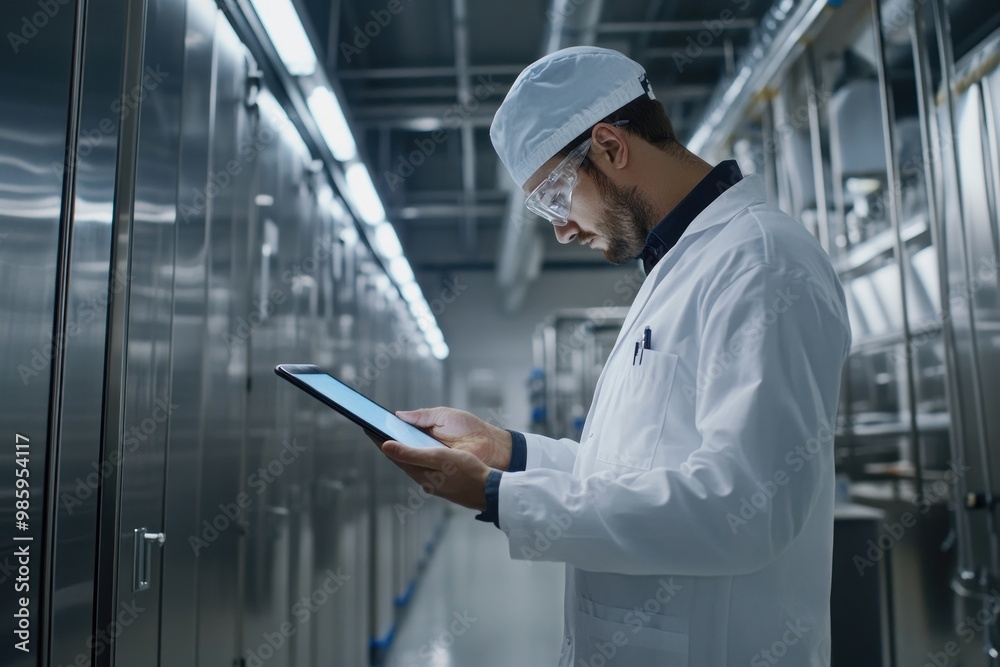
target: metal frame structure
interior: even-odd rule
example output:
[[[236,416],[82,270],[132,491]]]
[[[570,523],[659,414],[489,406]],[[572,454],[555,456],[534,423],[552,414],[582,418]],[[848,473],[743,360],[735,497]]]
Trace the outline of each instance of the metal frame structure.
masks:
[[[717,101],[696,133],[696,145],[712,158],[724,156],[747,132],[734,129],[755,123],[781,154],[789,144],[775,128],[782,122],[786,101],[776,97],[795,76],[805,88],[811,162],[817,236],[838,267],[850,299],[856,279],[874,280],[875,269],[884,279],[878,295],[899,328],[857,336],[845,377],[836,449],[839,469],[853,478],[852,497],[885,510],[888,523],[920,508],[918,525],[893,547],[891,575],[886,582],[888,629],[885,664],[908,664],[954,637],[954,626],[964,615],[994,609],[1000,549],[996,511],[997,460],[990,434],[998,427],[989,406],[997,401],[997,385],[985,371],[996,361],[987,340],[995,321],[996,273],[982,277],[982,257],[1000,258],[1000,239],[990,225],[997,225],[997,150],[990,140],[996,138],[998,59],[988,51],[1000,42],[1000,28],[955,63],[951,15],[961,12],[967,30],[977,6],[960,0],[900,4],[887,0],[848,0],[821,15],[802,3],[786,12],[794,25],[772,27],[777,32],[810,36],[805,42],[776,39],[744,60],[754,71],[748,79],[720,86]],[[879,182],[887,230],[857,241],[845,224],[860,195],[848,199],[836,164],[829,139],[831,81],[850,82],[852,76],[868,77],[877,96],[877,122],[883,137],[884,173],[868,175]],[[979,638],[984,651],[963,653],[958,663],[972,666],[993,664],[1000,655],[994,623]],[[918,164],[902,163],[903,114],[919,133]],[[917,287],[916,251],[922,252],[922,273],[930,264],[937,274],[933,282],[923,272],[920,289],[936,290],[937,312],[929,314]],[[789,205],[784,182],[769,185],[772,196]],[[763,167],[770,173],[784,157],[764,155]],[[910,188],[924,192],[926,202],[911,196]],[[911,218],[915,201],[924,222]],[[904,566],[918,576],[903,580]],[[944,602],[950,600],[956,610],[953,616]],[[853,52],[854,63],[842,54]]]

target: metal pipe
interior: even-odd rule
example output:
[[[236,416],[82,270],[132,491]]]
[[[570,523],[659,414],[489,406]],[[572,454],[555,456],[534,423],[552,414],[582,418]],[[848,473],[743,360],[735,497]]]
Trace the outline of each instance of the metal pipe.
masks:
[[[601,24],[597,26],[597,32],[604,34],[671,32],[689,33],[708,30],[711,34],[718,29],[712,24],[717,23],[726,30],[746,30],[755,28],[758,24],[756,20],[747,18],[741,19],[734,18],[726,22],[717,17],[712,19],[679,21],[641,22],[622,22]]]
[[[831,255],[829,231],[829,214],[826,188],[825,165],[823,158],[822,141],[819,110],[819,102],[817,98],[817,85],[815,55],[813,49],[808,47],[805,54],[806,61],[804,69],[806,81],[808,118],[818,224],[819,240],[822,247]]]
[[[416,206],[406,206],[392,211],[390,215],[391,219],[406,220],[412,220],[424,218],[435,218],[446,217],[450,218],[471,216],[500,217],[505,213],[506,207],[502,204],[476,204],[474,200],[470,203],[448,204],[432,204]]]
[[[469,109],[473,98],[470,82],[467,13],[466,0],[453,0],[455,51],[455,66],[457,81],[458,101],[462,109]],[[475,200],[476,172],[476,151],[473,127],[464,123],[461,128],[462,146],[462,175],[464,196],[463,200],[465,207],[471,207]],[[467,210],[464,216],[464,223],[462,236],[465,247],[470,252],[476,248],[476,217]]]
[[[652,33],[642,33],[637,36],[635,52],[637,62],[645,63],[650,59],[649,50],[649,43],[653,36]],[[644,19],[647,22],[654,22],[662,13],[665,0],[652,0],[647,4],[646,13]],[[672,18],[677,9],[677,5],[672,5],[669,17],[663,17],[668,19]]]
[[[910,328],[907,280],[909,259],[901,231],[901,182],[897,174],[894,127],[895,114],[883,39],[880,0],[871,0],[875,57],[881,103],[883,132],[885,136],[886,174],[888,185],[888,210],[893,233],[900,284],[900,291],[907,395],[910,433],[915,479],[915,490],[918,498],[922,497],[923,477],[922,453],[917,418],[916,387],[912,349],[912,333]]]
[[[763,155],[763,173],[766,191],[769,198],[774,202],[778,196],[776,157],[774,150],[764,150]],[[775,146],[774,118],[771,104],[764,104],[762,108],[762,117],[761,122],[763,146]]]
[[[551,53],[566,47],[592,44],[596,41],[599,21],[603,8],[603,0],[553,0],[551,8],[546,14],[549,19],[549,29],[543,44],[543,53]]]
[[[414,132],[433,132],[437,130],[455,130],[464,126],[477,127],[487,127],[491,125],[493,116],[487,113],[473,114],[461,119],[446,120],[442,117],[433,115],[413,117],[391,116],[368,118],[362,116],[369,108],[355,108],[355,114],[359,119],[351,123],[355,128],[368,129],[385,128],[406,130]],[[392,110],[387,108],[373,108],[380,112],[387,112]]]
[[[343,81],[350,80],[397,79],[432,78],[453,78],[457,76],[457,67],[442,66],[440,67],[383,68],[375,68],[359,70],[342,70],[337,72],[338,78]],[[469,65],[468,76],[518,76],[524,67],[508,65],[496,65],[474,66]]]
[[[556,366],[556,324],[552,322],[545,324],[543,332],[545,367],[546,409],[545,420],[549,435],[556,433],[557,426],[555,422],[556,392],[557,377]]]
[[[437,104],[410,104],[403,107],[391,105],[356,106],[352,115],[365,120],[368,125],[389,124],[418,121],[419,128],[429,132],[437,127],[454,130],[468,124],[477,124],[481,121],[488,125],[499,107],[499,103],[480,103],[474,112],[456,103],[449,104],[441,103]]]
[[[950,20],[948,10],[940,0],[932,0],[934,9],[936,33],[943,78],[941,89],[944,99],[940,101],[945,111],[945,115],[942,146],[947,149],[958,192],[962,191],[959,164],[956,147],[956,133],[954,111],[956,90],[952,78],[955,72],[955,63],[950,31]],[[986,430],[979,369],[977,363],[971,363],[970,367],[971,401],[979,429],[975,438],[985,483],[988,489],[993,488],[988,461],[988,444],[984,441]],[[953,223],[958,225],[961,245],[959,255],[962,275],[967,287],[971,282],[967,251],[968,247],[965,211],[961,197],[957,197],[956,206],[959,216]],[[987,511],[986,517],[990,535],[988,541],[990,546],[991,570],[997,572],[998,552],[996,519],[993,511]],[[975,335],[970,335],[970,342],[974,362],[978,358],[978,349]],[[969,326],[971,331],[975,331],[975,317],[971,303],[968,307]],[[965,478],[959,480],[959,486],[965,487]],[[968,517],[959,513],[960,522]],[[974,568],[975,564],[970,560],[969,565]],[[963,418],[960,412],[955,418]]]
[[[936,162],[932,148],[940,145],[940,136],[936,131],[934,119],[934,89],[927,42],[925,35],[926,27],[922,11],[918,8],[910,25],[912,52],[914,61],[916,90],[921,134],[924,183],[928,202],[927,212],[931,238],[937,257],[941,315],[941,330],[947,371],[945,378],[946,401],[949,409],[949,444],[953,454],[961,447],[964,437],[961,415],[961,394],[958,380],[958,365],[955,353],[955,337],[948,286],[947,237],[945,230],[945,221],[940,209],[942,194],[937,191]],[[969,533],[967,524],[963,521],[956,521],[958,560],[960,566],[969,556]],[[960,497],[961,479],[956,484],[956,500]]]
[[[735,76],[719,83],[696,130],[687,142],[687,147],[696,154],[703,154],[716,148],[729,136],[739,119],[740,113],[735,113],[750,102],[754,94],[788,66],[797,52],[804,48],[803,39],[808,33],[818,28],[821,16],[827,7],[836,7],[840,3],[833,0],[801,0],[791,4],[786,0],[778,0],[761,21],[737,66]]]
[[[424,86],[426,87],[384,88],[359,90],[352,93],[353,98],[359,100],[390,100],[397,101],[403,98],[431,98],[436,97],[455,98],[459,95],[457,86]],[[503,97],[510,89],[511,85],[496,85],[484,91],[483,99],[496,96]]]

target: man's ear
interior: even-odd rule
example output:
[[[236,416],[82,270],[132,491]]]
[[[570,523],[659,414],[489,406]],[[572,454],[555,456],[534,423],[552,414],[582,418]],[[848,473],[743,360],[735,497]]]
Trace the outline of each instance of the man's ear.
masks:
[[[603,123],[596,126],[592,135],[593,142],[590,152],[590,159],[603,162],[613,169],[622,169],[628,164],[629,154],[629,146],[621,129],[608,124]]]

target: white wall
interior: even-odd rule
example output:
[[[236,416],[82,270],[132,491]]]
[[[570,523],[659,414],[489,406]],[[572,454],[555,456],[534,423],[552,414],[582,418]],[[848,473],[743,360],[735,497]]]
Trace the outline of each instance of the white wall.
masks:
[[[642,276],[635,263],[626,266],[592,270],[569,270],[547,271],[531,286],[520,310],[512,315],[504,313],[501,306],[503,300],[493,272],[457,272],[450,278],[458,295],[450,305],[443,302],[450,294],[447,286],[432,286],[422,280],[426,297],[432,304],[440,289],[444,288],[437,318],[451,351],[447,364],[450,387],[450,402],[454,407],[468,409],[467,380],[472,372],[492,373],[496,376],[500,391],[499,404],[489,409],[475,410],[479,416],[505,428],[524,429],[529,425],[530,410],[527,383],[532,366],[532,336],[538,324],[554,310],[565,308],[630,305]]]

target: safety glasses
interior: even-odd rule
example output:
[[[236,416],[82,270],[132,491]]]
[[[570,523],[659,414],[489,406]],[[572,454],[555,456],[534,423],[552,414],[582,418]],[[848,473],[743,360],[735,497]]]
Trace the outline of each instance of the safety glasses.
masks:
[[[535,188],[525,201],[527,209],[557,226],[567,225],[571,206],[572,194],[579,177],[579,170],[592,144],[592,138],[588,138],[555,167],[545,180]],[[616,127],[627,125],[629,121],[623,120],[611,124]]]

